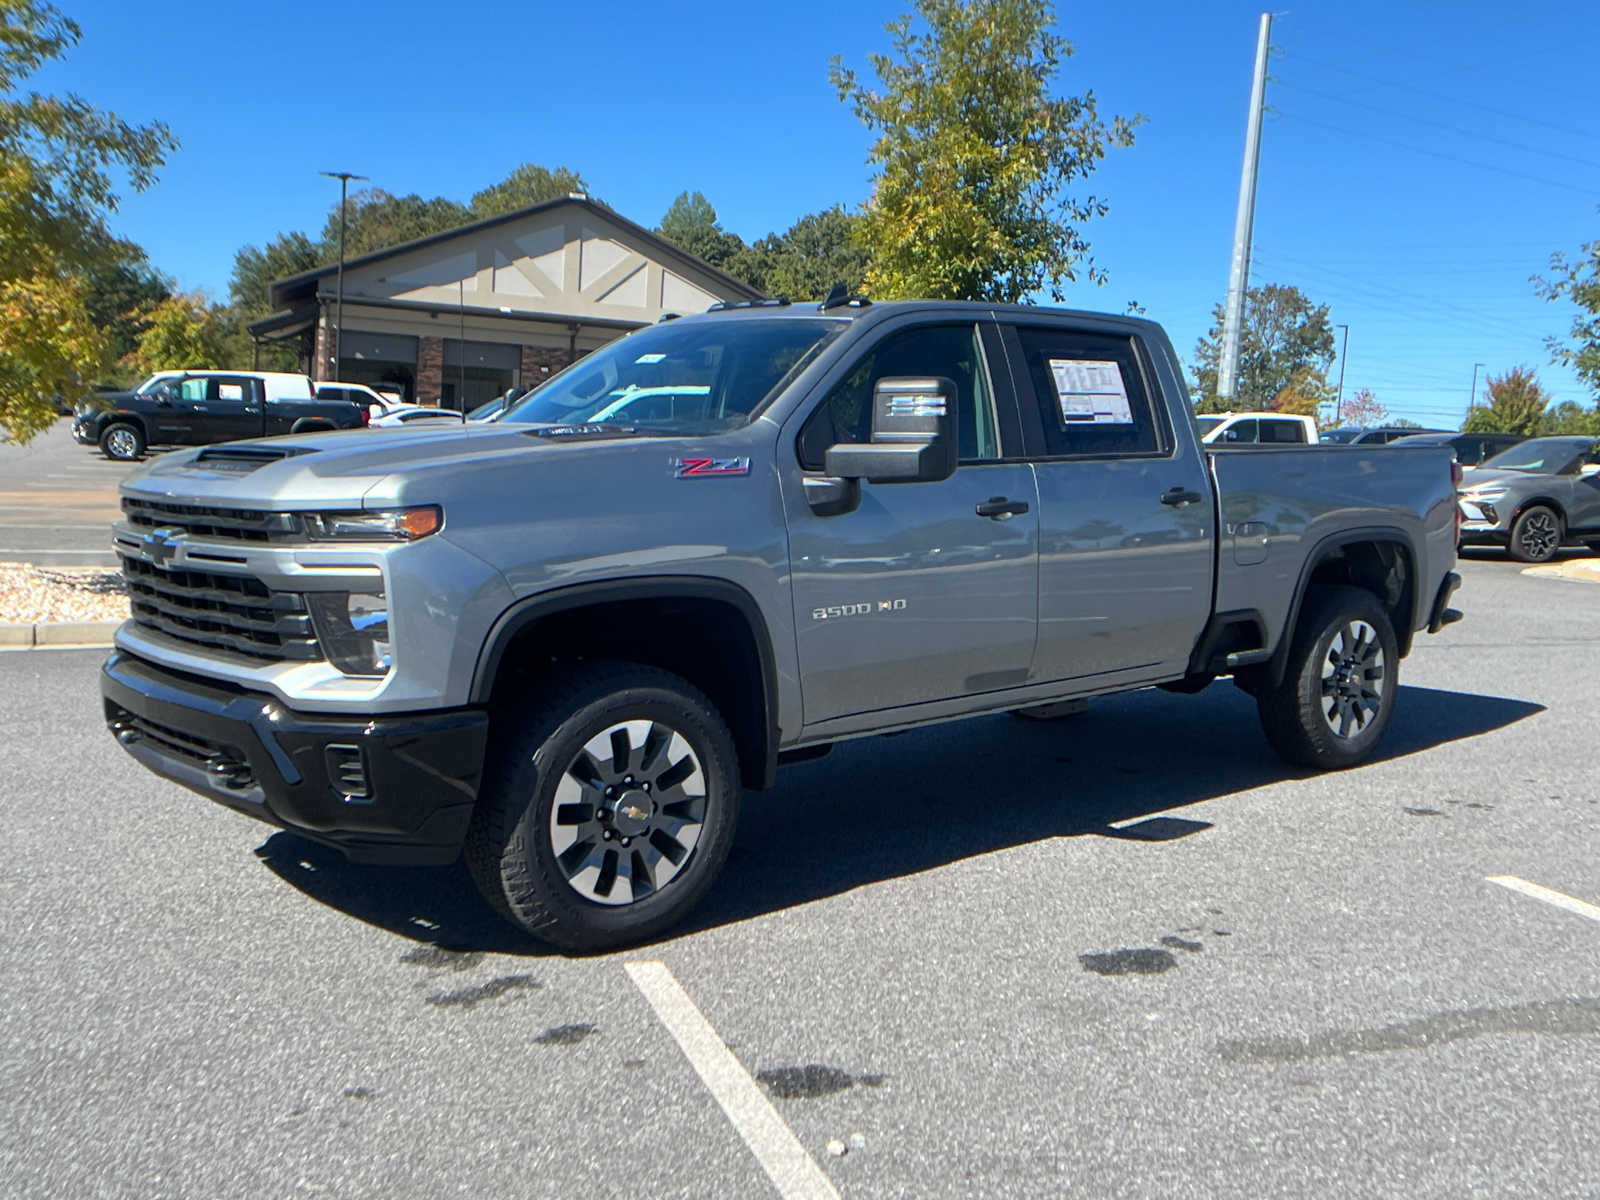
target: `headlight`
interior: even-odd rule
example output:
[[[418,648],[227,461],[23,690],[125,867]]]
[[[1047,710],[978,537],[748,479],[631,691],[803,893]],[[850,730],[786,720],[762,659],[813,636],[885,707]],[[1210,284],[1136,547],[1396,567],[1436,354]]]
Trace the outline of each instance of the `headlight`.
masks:
[[[375,541],[414,540],[436,533],[443,525],[442,509],[435,505],[399,509],[303,514],[308,532],[313,540],[348,540]]]
[[[387,674],[391,666],[391,656],[387,604],[383,593],[314,592],[305,594],[320,645],[327,660],[345,674],[363,676],[381,676]]]

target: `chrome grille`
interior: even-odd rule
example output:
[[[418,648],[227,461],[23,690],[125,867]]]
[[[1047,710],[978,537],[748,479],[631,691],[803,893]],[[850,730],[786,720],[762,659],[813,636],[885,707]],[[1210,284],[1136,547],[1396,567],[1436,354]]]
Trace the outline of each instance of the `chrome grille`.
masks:
[[[259,661],[316,661],[322,658],[302,594],[272,591],[256,577],[157,567],[138,559],[122,556],[123,573],[135,624],[190,644],[237,654]]]
[[[159,528],[180,530],[193,536],[247,542],[284,542],[305,540],[304,524],[298,514],[175,504],[123,497],[122,506],[128,525],[147,530]]]

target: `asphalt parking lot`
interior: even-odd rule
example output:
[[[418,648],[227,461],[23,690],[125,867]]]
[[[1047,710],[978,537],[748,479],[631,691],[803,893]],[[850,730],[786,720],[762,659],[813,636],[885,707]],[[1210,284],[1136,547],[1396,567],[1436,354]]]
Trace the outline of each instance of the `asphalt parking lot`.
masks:
[[[71,418],[62,418],[43,434],[24,446],[0,441],[0,563],[23,562],[46,567],[115,567],[118,561],[110,549],[109,524],[119,516],[117,485],[133,467],[105,459],[95,448],[80,446],[71,439]]]
[[[1594,1195],[1600,1188],[1593,1062],[1600,1034],[1600,922],[1487,880],[1506,875],[1600,904],[1595,682],[1600,676],[1600,587],[1523,576],[1507,561],[1465,562],[1464,622],[1420,643],[1403,667],[1403,698],[1381,760],[1349,773],[1310,778],[1268,751],[1247,698],[1224,682],[1196,698],[1144,691],[1052,725],[991,718],[841,745],[829,758],[784,769],[775,792],[749,797],[734,859],[689,928],[661,943],[610,957],[564,959],[498,922],[478,900],[463,870],[354,867],[315,846],[234,815],[139,769],[107,735],[97,713],[98,650],[0,653],[0,790],[12,848],[3,874],[0,1191],[15,1196],[763,1196],[779,1194],[625,967],[663,962],[842,1197]]]

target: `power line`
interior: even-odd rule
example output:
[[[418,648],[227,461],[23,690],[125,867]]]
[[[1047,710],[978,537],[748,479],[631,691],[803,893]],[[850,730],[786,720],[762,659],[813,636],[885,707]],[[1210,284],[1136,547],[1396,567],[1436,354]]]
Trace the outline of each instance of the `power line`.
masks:
[[[1600,163],[1553,151],[1545,150],[1508,139],[1475,132],[1425,118],[1395,112],[1346,98],[1320,92],[1295,84],[1279,81],[1279,86],[1323,99],[1341,103],[1389,117],[1429,126],[1459,135],[1470,137],[1530,153],[1539,154],[1599,170]]]
[[[1307,65],[1336,72],[1383,86],[1411,92],[1415,94],[1472,109],[1503,118],[1540,126],[1569,135],[1600,140],[1600,135],[1591,130],[1580,130],[1494,108],[1403,83],[1384,79],[1330,64],[1322,63],[1295,54],[1285,56]]]
[[[1592,198],[1600,194],[1600,188],[1585,188],[1545,179],[1451,155],[1425,149],[1374,135],[1360,133],[1334,126],[1292,113],[1280,113],[1290,119],[1298,122],[1356,138],[1384,144],[1410,152],[1444,160],[1511,177],[1525,183],[1537,183],[1577,193]]]

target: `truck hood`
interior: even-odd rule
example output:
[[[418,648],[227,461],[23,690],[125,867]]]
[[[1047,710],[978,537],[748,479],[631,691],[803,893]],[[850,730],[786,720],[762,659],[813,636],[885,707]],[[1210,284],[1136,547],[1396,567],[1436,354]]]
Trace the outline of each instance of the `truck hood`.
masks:
[[[168,502],[214,505],[222,503],[285,508],[376,507],[393,502],[403,482],[416,482],[427,475],[469,465],[476,467],[509,457],[585,453],[616,444],[615,438],[565,442],[536,436],[534,426],[453,425],[416,428],[368,429],[251,440],[170,452],[155,458],[123,483],[124,494]]]

